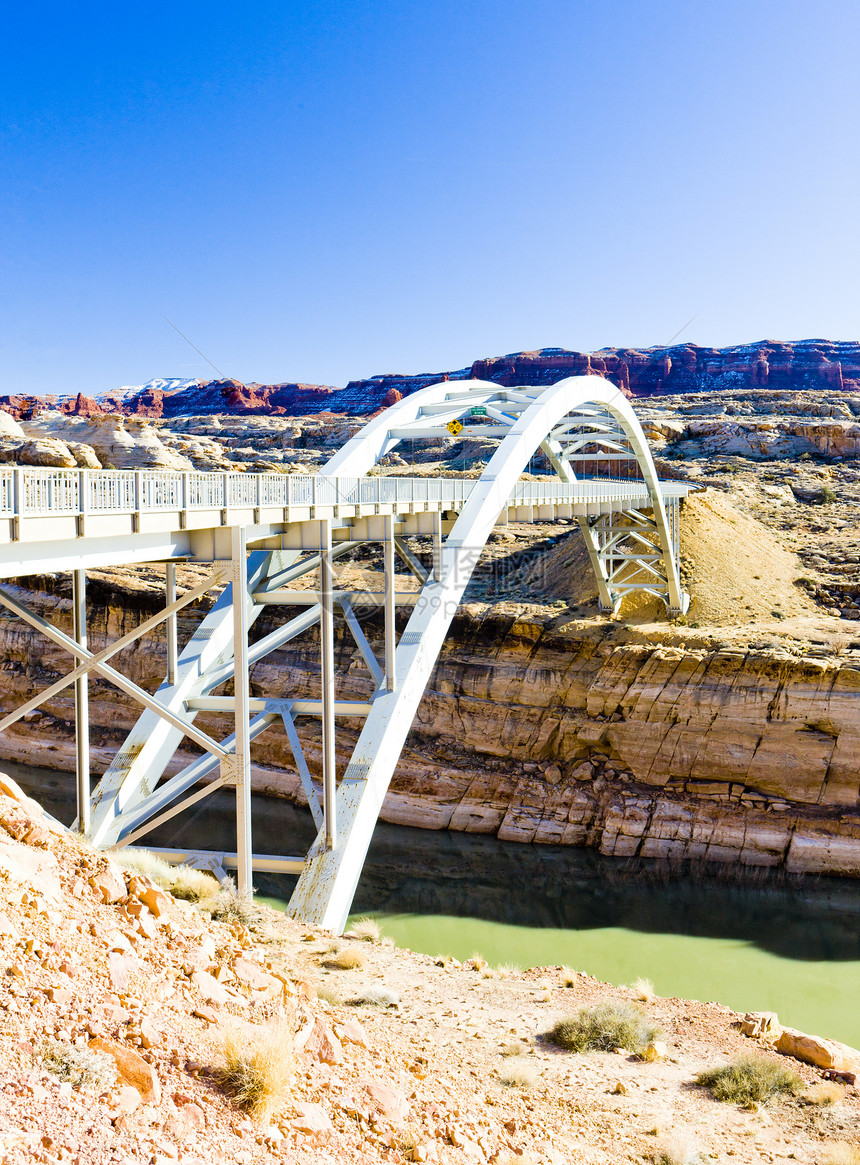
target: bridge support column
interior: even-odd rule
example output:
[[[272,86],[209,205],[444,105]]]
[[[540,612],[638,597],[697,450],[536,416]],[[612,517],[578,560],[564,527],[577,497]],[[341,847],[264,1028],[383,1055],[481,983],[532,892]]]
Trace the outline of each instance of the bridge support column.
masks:
[[[432,514],[433,523],[432,526],[432,564],[433,578],[439,582],[440,575],[442,552],[442,517],[441,512],[437,511]]]
[[[248,602],[246,551],[246,531],[241,527],[232,527],[231,532],[231,566],[233,629],[234,684],[234,773],[236,797],[237,865],[237,888],[240,896],[248,897],[253,893],[252,876],[252,836],[249,721]]]
[[[82,833],[86,833],[90,825],[90,768],[88,690],[88,677],[85,672],[75,680],[76,797],[77,811],[77,828]],[[83,648],[87,649],[86,606],[86,574],[84,570],[74,570],[73,575],[73,609],[74,637],[77,644]]]
[[[337,839],[336,808],[335,698],[334,649],[334,575],[331,536],[331,521],[319,521],[320,559],[320,589],[321,611],[320,631],[321,669],[321,690],[322,712],[321,716],[325,837],[326,849],[334,849]]]
[[[176,612],[174,611],[166,618],[167,660],[167,677],[166,682],[171,685],[176,683],[178,656],[178,629]],[[165,607],[170,608],[176,601],[176,564],[169,561],[166,565],[165,594]]]
[[[395,691],[396,681],[395,658],[396,644],[395,568],[394,520],[392,515],[387,515],[384,519],[384,599],[385,687],[390,692]]]
[[[599,606],[601,611],[615,612],[616,603],[610,591],[604,566],[600,552],[600,548],[595,531],[587,518],[579,518],[578,522],[585,544],[598,589]]]

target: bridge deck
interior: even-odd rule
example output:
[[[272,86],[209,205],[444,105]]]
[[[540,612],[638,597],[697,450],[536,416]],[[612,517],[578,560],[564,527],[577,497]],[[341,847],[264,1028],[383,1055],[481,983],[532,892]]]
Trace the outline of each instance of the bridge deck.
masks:
[[[245,527],[249,545],[266,543],[301,546],[301,523],[331,519],[335,538],[350,537],[349,530],[363,519],[391,514],[403,522],[402,533],[423,533],[420,514],[459,511],[477,484],[477,479],[217,473],[11,468],[0,470],[0,577],[170,559],[218,560],[231,558],[229,528]],[[584,517],[650,507],[648,487],[639,480],[584,479],[571,484],[556,481],[518,482],[500,518],[519,520]],[[683,497],[690,488],[683,483],[663,482],[660,487],[665,500]]]

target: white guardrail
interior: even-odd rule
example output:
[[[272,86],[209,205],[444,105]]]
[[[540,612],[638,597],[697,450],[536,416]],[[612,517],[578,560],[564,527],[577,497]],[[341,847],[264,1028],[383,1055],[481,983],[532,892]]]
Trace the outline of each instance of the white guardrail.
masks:
[[[11,467],[0,469],[0,516],[50,516],[62,514],[121,514],[166,511],[355,505],[377,505],[418,502],[447,502],[460,506],[468,497],[478,479],[415,478],[375,476],[362,478],[232,472],[186,472],[115,470],[76,470]],[[641,498],[647,491],[643,481],[585,479],[572,485],[560,482],[518,482],[509,502],[515,504],[562,501],[596,501],[607,498]],[[664,494],[673,495],[687,491],[679,483],[666,483]]]

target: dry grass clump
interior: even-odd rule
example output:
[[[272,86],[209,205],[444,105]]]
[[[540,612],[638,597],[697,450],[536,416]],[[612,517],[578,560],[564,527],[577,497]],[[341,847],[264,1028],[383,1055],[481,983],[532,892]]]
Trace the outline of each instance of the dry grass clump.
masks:
[[[333,984],[322,981],[313,983],[313,985],[317,998],[333,1006],[338,1006],[343,1003],[343,999],[337,987]]]
[[[822,1148],[821,1155],[816,1158],[817,1165],[860,1165],[860,1147],[852,1145],[846,1142],[836,1142]]]
[[[522,1056],[527,1050],[526,1045],[520,1042],[505,1044],[500,1050],[500,1055],[505,1057]]]
[[[701,1072],[695,1082],[708,1088],[717,1100],[742,1105],[760,1103],[765,1104],[782,1095],[797,1095],[803,1090],[804,1080],[789,1068],[759,1055],[738,1058],[729,1064]]]
[[[524,1055],[510,1058],[500,1073],[500,1081],[507,1086],[527,1089],[535,1086],[541,1077],[536,1065]]]
[[[368,985],[357,995],[347,1000],[349,1006],[372,1006],[384,1009],[399,1007],[400,999],[396,992],[377,985]]]
[[[366,964],[368,959],[367,952],[358,946],[345,946],[337,949],[326,958],[323,965],[328,968],[342,970],[354,970],[363,968]]]
[[[282,1106],[289,1093],[294,1069],[293,1035],[286,1023],[282,1022],[251,1031],[246,1027],[231,1026],[225,1029],[222,1038],[223,1065],[218,1074],[221,1086],[237,1106],[257,1116],[267,1116]]]
[[[177,898],[193,902],[205,902],[218,897],[221,889],[217,879],[211,874],[186,865],[173,865],[158,855],[149,851],[140,849],[124,849],[113,854],[121,867],[130,873],[139,874],[146,876]]]
[[[549,1041],[571,1052],[607,1051],[622,1048],[635,1052],[640,1052],[657,1038],[661,1030],[641,1009],[625,1003],[604,1003],[593,1007],[582,1008],[575,1016],[559,1021],[547,1035]]]
[[[43,1068],[63,1081],[71,1083],[74,1089],[97,1094],[106,1091],[115,1084],[117,1076],[115,1061],[107,1054],[71,1044],[50,1037],[43,1044],[39,1052],[39,1060]]]
[[[658,1148],[655,1158],[656,1165],[699,1165],[704,1156],[697,1143],[692,1133],[688,1130],[678,1129],[669,1134]]]
[[[566,966],[563,966],[561,972],[561,986],[565,988],[571,988],[577,985],[577,980],[578,972],[571,968]]]
[[[349,930],[345,932],[344,937],[370,942],[379,943],[382,937],[380,926],[376,920],[370,917],[364,916],[353,922]]]
[[[199,906],[214,920],[228,923],[237,923],[251,930],[259,928],[263,922],[264,916],[251,897],[240,895],[232,887],[224,887],[212,898],[200,901]]]
[[[468,967],[479,972],[483,972],[489,969],[489,966],[486,959],[479,953],[475,951],[465,965]]]
[[[636,999],[641,1002],[651,1002],[655,997],[655,993],[653,983],[648,979],[643,977],[639,977],[630,984],[630,988],[633,992]]]
[[[842,1086],[835,1082],[829,1081],[821,1081],[810,1086],[800,1098],[806,1103],[822,1107],[826,1107],[839,1102],[845,1097],[846,1091]]]
[[[517,974],[521,973],[522,969],[520,965],[511,962],[508,962],[497,965],[493,970],[496,977],[501,979],[505,979]]]
[[[414,1152],[421,1143],[422,1135],[420,1127],[415,1124],[407,1123],[396,1135],[396,1141],[397,1147],[408,1159],[412,1159]]]

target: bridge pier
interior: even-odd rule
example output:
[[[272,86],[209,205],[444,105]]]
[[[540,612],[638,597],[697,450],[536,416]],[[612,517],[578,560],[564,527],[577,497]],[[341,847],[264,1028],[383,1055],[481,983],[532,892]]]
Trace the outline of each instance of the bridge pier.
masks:
[[[78,829],[84,833],[89,829],[91,792],[90,784],[88,679],[86,671],[75,680],[75,732],[76,754],[76,808]],[[86,602],[86,571],[76,569],[72,572],[73,594],[73,630],[75,641],[81,649],[87,649]]]

